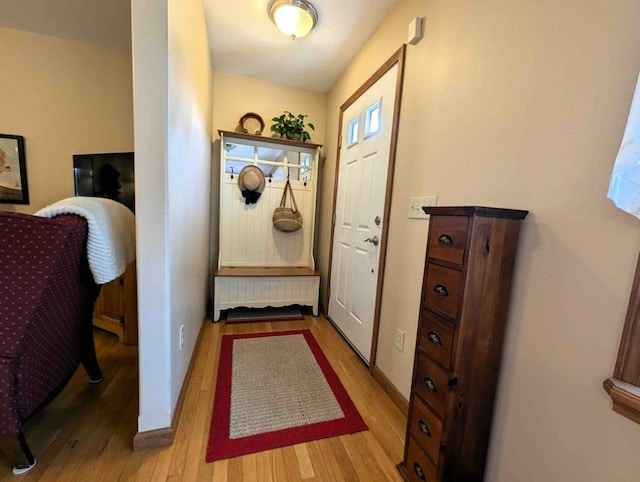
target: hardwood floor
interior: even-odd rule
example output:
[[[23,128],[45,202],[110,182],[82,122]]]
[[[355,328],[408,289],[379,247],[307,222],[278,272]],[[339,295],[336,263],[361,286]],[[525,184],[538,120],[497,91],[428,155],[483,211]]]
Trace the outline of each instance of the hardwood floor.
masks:
[[[137,348],[119,344],[115,336],[97,329],[95,334],[98,357],[105,375],[104,383],[96,386],[88,384],[85,372],[80,368],[62,393],[39,414],[27,423],[24,431],[39,464],[25,476],[13,476],[6,460],[0,462],[0,481],[107,481],[126,480],[149,481],[271,481],[402,481],[394,466],[402,460],[406,418],[369,374],[367,369],[325,318],[307,316],[305,321],[231,324],[206,322],[190,378],[175,441],[171,447],[140,452],[132,452],[132,439],[136,432],[138,409]],[[205,454],[213,402],[220,336],[226,333],[270,332],[306,328],[311,330],[370,429],[350,435],[320,440],[211,463],[205,463]]]

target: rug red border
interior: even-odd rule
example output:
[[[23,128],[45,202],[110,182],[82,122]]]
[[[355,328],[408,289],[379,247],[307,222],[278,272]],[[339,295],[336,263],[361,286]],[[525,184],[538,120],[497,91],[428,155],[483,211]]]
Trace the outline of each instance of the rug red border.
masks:
[[[367,430],[368,428],[310,330],[307,329],[264,333],[229,335],[223,335],[221,345],[219,366],[206,457],[207,462],[234,457],[309,441]],[[345,416],[344,418],[252,436],[231,440],[229,436],[230,406],[231,400],[231,366],[233,339],[290,335],[292,334],[302,334],[316,359]]]

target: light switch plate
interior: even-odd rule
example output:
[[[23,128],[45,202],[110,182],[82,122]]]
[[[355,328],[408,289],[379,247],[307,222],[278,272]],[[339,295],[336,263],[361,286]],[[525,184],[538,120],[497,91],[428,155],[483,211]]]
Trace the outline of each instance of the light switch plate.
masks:
[[[410,198],[409,214],[409,218],[416,219],[429,219],[429,215],[425,214],[421,207],[426,206],[437,206],[437,196],[427,196],[425,197],[414,197]]]
[[[395,337],[394,342],[395,347],[398,351],[402,352],[404,348],[404,342],[405,334],[402,330],[398,329],[396,329]]]

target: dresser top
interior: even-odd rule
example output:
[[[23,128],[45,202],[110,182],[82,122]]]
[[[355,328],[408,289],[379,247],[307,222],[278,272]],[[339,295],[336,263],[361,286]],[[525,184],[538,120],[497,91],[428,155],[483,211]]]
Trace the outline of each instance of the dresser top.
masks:
[[[477,206],[431,206],[421,208],[426,214],[454,216],[469,216],[488,217],[512,219],[524,219],[530,211]]]

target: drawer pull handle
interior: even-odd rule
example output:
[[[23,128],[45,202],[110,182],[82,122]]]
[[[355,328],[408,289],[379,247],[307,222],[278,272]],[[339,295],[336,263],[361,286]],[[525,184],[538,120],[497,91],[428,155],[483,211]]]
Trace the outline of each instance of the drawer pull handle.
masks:
[[[447,289],[444,285],[438,284],[434,286],[433,291],[437,293],[437,294],[441,296],[446,297],[450,294],[449,293]]]
[[[453,240],[451,236],[448,234],[441,234],[438,239],[438,243],[443,245],[450,246],[453,244]]]
[[[424,471],[420,465],[416,462],[415,462],[413,466],[414,471],[417,477],[421,480],[425,481],[426,479]]]
[[[442,341],[440,336],[435,332],[434,331],[430,331],[428,334],[428,339],[434,344],[440,346],[442,345]]]
[[[419,420],[418,425],[421,432],[425,435],[430,438],[432,437],[432,434],[427,424],[423,420]]]
[[[431,378],[427,377],[425,377],[424,380],[424,385],[430,390],[434,393],[438,392],[437,391],[437,387],[435,383]]]

